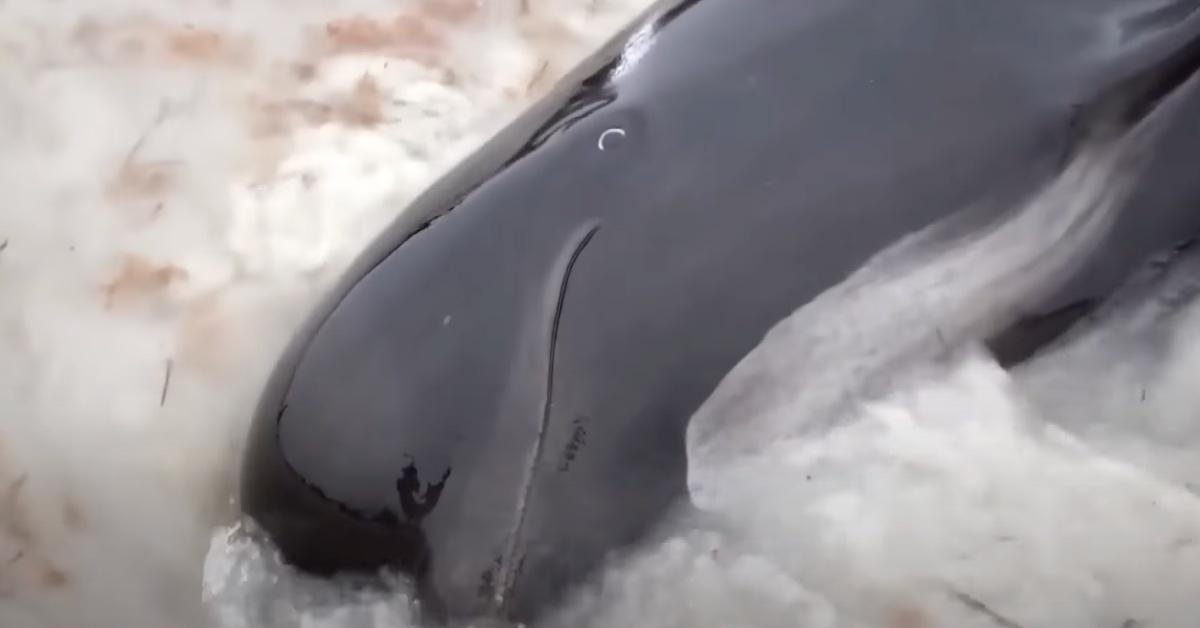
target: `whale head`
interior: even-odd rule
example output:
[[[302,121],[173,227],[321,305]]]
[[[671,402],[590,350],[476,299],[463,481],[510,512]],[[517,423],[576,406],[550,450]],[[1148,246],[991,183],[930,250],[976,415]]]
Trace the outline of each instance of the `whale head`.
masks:
[[[760,3],[752,10],[735,0],[692,0],[659,4],[571,75],[549,96],[426,192],[356,262],[295,337],[261,396],[245,455],[241,505],[292,565],[317,574],[398,570],[415,581],[425,610],[438,617],[486,617],[529,621],[615,555],[645,539],[675,507],[689,509],[689,465],[715,451],[709,474],[722,475],[722,454],[747,452],[797,427],[769,408],[802,395],[816,413],[829,414],[863,382],[952,344],[997,334],[1031,317],[1105,294],[1145,251],[1200,227],[1190,176],[1157,163],[1149,147],[1188,105],[1200,24],[1192,11],[1128,11],[1135,3],[1026,0],[969,7],[940,0]],[[1145,170],[1177,185],[1135,217]],[[1200,148],[1200,128],[1174,139],[1176,152]],[[757,351],[764,339],[790,339]]]

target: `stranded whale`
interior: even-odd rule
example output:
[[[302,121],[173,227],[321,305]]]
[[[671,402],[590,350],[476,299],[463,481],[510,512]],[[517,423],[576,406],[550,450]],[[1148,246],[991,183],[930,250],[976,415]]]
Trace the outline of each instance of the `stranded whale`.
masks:
[[[1200,103],[1191,77],[1200,64],[1200,0],[1012,0],[1008,2],[824,0],[674,0],[657,5],[564,80],[554,92],[431,188],[365,251],[282,356],[257,410],[243,465],[242,506],[296,566],[318,574],[395,567],[416,577],[426,608],[441,616],[493,616],[527,621],[598,567],[607,555],[638,541],[680,500],[719,504],[714,487],[735,461],[821,424],[770,411],[781,402],[826,417],[909,361],[935,358],[940,345],[984,339],[1008,362],[1020,361],[1109,294],[1142,259],[1200,229],[1200,183],[1189,170],[1200,140]]]

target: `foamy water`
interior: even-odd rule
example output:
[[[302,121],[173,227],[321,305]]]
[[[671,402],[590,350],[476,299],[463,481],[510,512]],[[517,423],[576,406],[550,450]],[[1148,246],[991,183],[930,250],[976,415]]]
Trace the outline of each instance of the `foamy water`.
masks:
[[[240,443],[253,403],[277,353],[312,301],[369,239],[425,186],[545,91],[553,79],[647,4],[646,0],[407,1],[85,2],[64,5],[12,0],[0,5],[0,426],[0,621],[3,628],[397,628],[413,626],[416,615],[403,580],[383,592],[299,577],[237,524],[232,497]],[[1200,272],[1194,255],[1174,259],[1169,275],[1148,274],[1103,322],[1050,355],[1009,374],[969,347],[866,404],[853,404],[832,426],[745,460],[745,482],[704,525],[674,524],[606,569],[557,608],[547,625],[681,627],[1192,627],[1200,613],[1200,509],[1196,452],[1200,311],[1190,303]],[[770,416],[787,424],[811,419],[785,396]]]
[[[230,522],[239,448],[259,389],[281,347],[314,300],[355,254],[421,190],[545,92],[555,79],[644,8],[646,0],[488,0],[352,0],[334,3],[311,0],[83,0],[61,3],[18,0],[0,3],[0,395],[0,621],[3,628],[187,628],[211,625],[201,598],[203,564],[213,527]]]

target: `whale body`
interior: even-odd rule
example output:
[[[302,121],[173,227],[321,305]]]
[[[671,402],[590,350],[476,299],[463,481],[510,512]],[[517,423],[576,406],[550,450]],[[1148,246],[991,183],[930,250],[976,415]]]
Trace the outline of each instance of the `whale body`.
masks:
[[[770,407],[804,397],[815,418],[835,417],[839,406],[900,366],[959,343],[983,339],[1006,364],[1019,363],[1105,299],[1145,257],[1200,231],[1200,182],[1190,169],[1200,150],[1200,115],[1192,75],[1200,65],[1200,0],[898,0],[672,0],[654,6],[560,83],[552,93],[419,197],[359,258],[294,338],[264,391],[247,441],[240,504],[295,566],[317,574],[397,569],[416,578],[425,610],[441,618],[486,616],[530,622],[615,553],[636,544],[680,502],[704,507],[710,488],[736,459],[822,424],[773,414]]]

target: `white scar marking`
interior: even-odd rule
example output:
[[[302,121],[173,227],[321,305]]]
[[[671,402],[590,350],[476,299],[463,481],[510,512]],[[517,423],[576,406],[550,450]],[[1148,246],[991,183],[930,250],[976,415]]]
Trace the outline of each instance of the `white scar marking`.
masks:
[[[603,151],[606,150],[605,143],[606,138],[614,135],[622,137],[622,138],[626,136],[626,130],[619,128],[609,128],[600,135],[597,143],[599,150]]]

